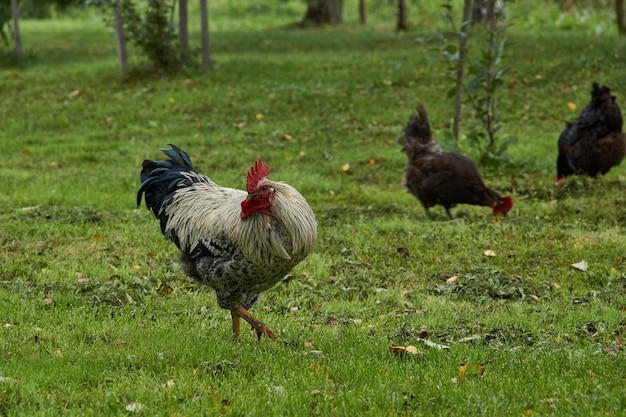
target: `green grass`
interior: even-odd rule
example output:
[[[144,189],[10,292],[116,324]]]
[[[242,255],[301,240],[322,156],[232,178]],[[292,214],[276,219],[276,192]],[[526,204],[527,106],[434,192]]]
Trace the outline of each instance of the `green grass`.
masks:
[[[285,29],[304,14],[304,4],[292,0],[279,9],[273,2],[215,2],[210,2],[214,71],[159,78],[148,75],[119,79],[112,34],[90,15],[21,23],[26,57],[22,69],[15,69],[4,54],[0,76],[3,161],[0,170],[0,415],[226,415],[355,415],[388,416],[421,415],[619,415],[626,408],[624,335],[626,299],[625,165],[616,168],[599,181],[578,177],[555,189],[556,140],[565,123],[586,104],[592,79],[612,86],[620,104],[626,103],[623,63],[626,46],[606,15],[583,9],[564,15],[542,2],[515,2],[512,10],[517,22],[508,31],[507,65],[512,68],[500,97],[503,135],[518,134],[520,141],[510,148],[511,164],[484,172],[485,182],[516,200],[508,217],[495,219],[487,208],[461,206],[452,211],[458,218],[450,222],[441,207],[432,208],[434,219],[427,218],[418,202],[399,185],[406,161],[396,140],[418,101],[428,108],[436,137],[443,139],[453,113],[443,64],[435,59],[430,40],[443,27],[436,5],[412,9],[413,31],[403,34],[393,33],[393,9],[371,4],[369,26],[358,26],[355,1],[347,1],[345,27],[304,30]],[[280,334],[280,342],[257,341],[252,331],[238,344],[231,339],[229,313],[219,308],[211,291],[184,278],[177,263],[176,247],[161,236],[157,221],[144,209],[134,207],[142,159],[158,157],[169,142],[188,150],[197,169],[224,185],[243,188],[246,170],[259,155],[269,162],[271,177],[293,184],[307,197],[317,215],[320,237],[315,251],[281,284],[264,294],[253,312]],[[459,363],[486,366],[484,375],[459,376]],[[417,346],[419,355],[394,356],[388,346]],[[441,351],[423,344],[424,339],[450,347]],[[570,267],[583,259],[590,264],[586,272]],[[134,52],[133,67],[143,64]],[[568,101],[579,107],[572,113]]]

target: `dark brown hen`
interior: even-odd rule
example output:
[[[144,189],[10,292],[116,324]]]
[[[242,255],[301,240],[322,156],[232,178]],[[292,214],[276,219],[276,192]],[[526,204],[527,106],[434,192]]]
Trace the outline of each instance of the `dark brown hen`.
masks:
[[[579,116],[574,122],[568,123],[565,129],[561,134],[558,141],[557,176],[554,183],[561,183],[567,176],[581,174],[593,177],[606,174],[613,167],[621,163],[626,152],[625,139],[622,130],[623,121],[621,111],[608,87],[604,86],[600,87],[598,83],[593,83],[590,103],[584,108]]]
[[[399,141],[408,158],[408,162],[403,183],[409,190],[422,204],[428,214],[430,206],[442,205],[450,218],[454,218],[449,209],[459,204],[466,204],[486,206],[492,207],[494,215],[499,213],[506,214],[511,208],[513,203],[511,198],[507,196],[503,197],[485,185],[480,176],[474,162],[460,154],[444,152],[437,143],[433,141],[426,111],[422,105],[417,105],[417,115],[413,115],[404,129],[403,136]]]

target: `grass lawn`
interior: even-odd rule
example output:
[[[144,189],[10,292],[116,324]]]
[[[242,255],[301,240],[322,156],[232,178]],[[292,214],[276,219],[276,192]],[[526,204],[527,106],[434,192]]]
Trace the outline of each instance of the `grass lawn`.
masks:
[[[449,221],[442,207],[434,207],[429,219],[417,200],[400,186],[406,160],[396,140],[417,103],[426,105],[435,137],[446,145],[454,103],[444,96],[451,86],[432,40],[445,26],[438,5],[411,6],[411,32],[394,33],[394,8],[372,3],[368,27],[358,25],[356,0],[346,1],[344,27],[297,30],[287,28],[305,14],[303,1],[210,2],[213,71],[204,74],[191,71],[175,76],[119,76],[112,33],[95,16],[85,13],[49,20],[20,22],[26,58],[20,70],[11,64],[7,50],[0,51],[1,118],[0,211],[0,416],[96,415],[221,416],[459,416],[617,416],[626,410],[626,361],[623,343],[626,323],[626,164],[616,167],[602,179],[574,178],[555,188],[556,142],[566,120],[574,119],[588,101],[592,80],[611,86],[620,105],[626,105],[625,40],[617,37],[611,14],[582,8],[564,13],[540,0],[512,3],[513,24],[507,33],[505,86],[498,92],[503,137],[516,134],[520,140],[509,149],[510,161],[497,168],[480,167],[487,184],[516,201],[507,218],[494,217],[487,207],[460,206],[452,210],[456,220]],[[224,186],[244,188],[246,171],[260,155],[268,162],[271,179],[286,181],[301,191],[315,211],[319,225],[317,249],[276,287],[264,293],[253,312],[279,334],[279,341],[257,340],[253,331],[245,332],[242,342],[232,341],[229,312],[218,308],[212,291],[183,277],[175,246],[163,238],[151,213],[135,205],[142,160],[159,158],[169,142],[188,151],[196,168]],[[131,47],[131,67],[142,67],[142,57]],[[417,348],[411,353],[393,353],[389,346]],[[460,141],[462,152],[475,157],[465,138]],[[586,271],[571,265],[586,261]]]

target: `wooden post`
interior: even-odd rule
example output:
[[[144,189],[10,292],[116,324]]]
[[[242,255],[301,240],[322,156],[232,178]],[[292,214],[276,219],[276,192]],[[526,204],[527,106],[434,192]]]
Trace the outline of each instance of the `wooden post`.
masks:
[[[16,62],[19,66],[22,60],[22,54],[21,39],[19,27],[19,16],[17,0],[11,0],[11,10],[14,28],[15,51],[16,57]]]
[[[179,0],[179,39],[181,51],[181,58],[183,65],[187,62],[188,58],[189,49],[188,34],[188,9],[187,0]]]
[[[127,73],[128,69],[127,53],[126,46],[125,35],[123,27],[123,20],[121,10],[121,1],[123,0],[118,0],[117,5],[114,11],[114,24],[117,42],[118,59],[120,67],[121,74],[124,75]]]
[[[406,0],[398,0],[398,7],[397,24],[397,28],[396,26],[397,31],[404,31],[408,30],[408,16],[407,5]]]
[[[202,70],[207,72],[210,68],[210,53],[209,32],[208,15],[208,11],[207,0],[200,0],[201,24],[201,35],[202,57]]]
[[[365,26],[367,23],[367,7],[366,0],[359,0],[359,11],[360,21],[361,25]]]
[[[453,126],[453,133],[454,139],[458,144],[459,136],[459,128],[461,116],[461,110],[463,86],[464,70],[467,52],[466,50],[466,46],[469,34],[469,29],[472,7],[472,0],[464,0],[464,6],[461,27],[459,35],[459,53],[457,73],[455,98]]]
[[[616,19],[618,28],[618,32],[622,35],[626,35],[626,29],[624,4],[624,0],[615,0]]]

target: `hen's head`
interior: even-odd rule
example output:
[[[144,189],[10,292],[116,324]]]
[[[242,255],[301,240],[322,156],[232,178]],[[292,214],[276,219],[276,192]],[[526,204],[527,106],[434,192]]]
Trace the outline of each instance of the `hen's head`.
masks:
[[[513,205],[513,201],[511,197],[507,196],[504,196],[499,199],[495,202],[494,202],[492,206],[493,210],[493,214],[501,214],[499,213],[506,215]]]
[[[245,200],[241,203],[241,218],[244,219],[259,211],[267,215],[272,215],[270,208],[275,192],[274,188],[269,180],[267,180],[268,168],[266,164],[259,158],[247,174],[246,188],[248,195]]]

